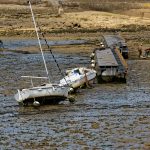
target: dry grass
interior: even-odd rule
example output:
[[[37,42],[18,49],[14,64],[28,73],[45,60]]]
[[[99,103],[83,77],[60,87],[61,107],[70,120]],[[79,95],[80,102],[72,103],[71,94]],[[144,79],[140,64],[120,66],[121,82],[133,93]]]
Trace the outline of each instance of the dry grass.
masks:
[[[126,10],[133,9],[137,9],[141,8],[141,5],[137,3],[133,3],[119,2],[103,2],[97,3],[89,2],[91,3],[87,3],[82,6],[83,7],[87,8],[91,10],[102,11],[111,12],[115,10]]]
[[[150,3],[144,3],[143,6],[144,8],[148,8],[149,10],[150,6]]]
[[[93,0],[75,0],[77,1],[71,0],[64,0],[63,2],[63,6],[67,8],[70,7],[74,9],[77,7],[79,8],[79,7],[84,10],[89,10],[104,11],[111,12],[115,10],[126,10],[133,9],[146,8],[150,8],[150,5],[149,0]],[[21,5],[25,5],[27,4],[27,0],[0,0],[0,4],[12,4]],[[51,1],[47,0],[29,0],[33,3],[31,4],[37,4],[41,3],[42,4],[46,4],[44,5],[50,7],[52,6]],[[56,3],[55,0],[54,2]]]
[[[145,3],[150,1],[148,0],[93,0],[95,1],[91,0],[77,0],[75,1],[81,3],[92,2],[96,3],[99,2],[97,3],[104,2],[125,2],[129,3],[130,2],[135,3],[139,2],[137,3]],[[74,0],[69,0],[70,2],[74,2]]]
[[[8,1],[4,0],[0,0],[0,4],[15,4],[20,2],[20,0],[6,0]]]
[[[79,0],[73,1],[75,0],[70,0],[70,3],[74,4],[74,3],[78,4],[81,8],[88,10],[104,11],[111,12],[115,10],[115,11],[117,10],[121,10],[121,11],[125,10],[134,9],[149,8],[150,5],[149,0],[93,0],[95,1],[91,0]]]
[[[27,4],[27,0],[0,0],[0,4],[11,4],[22,5]],[[41,0],[29,0],[33,3],[31,4],[37,4],[41,2]]]
[[[116,30],[121,31],[137,31],[144,30],[148,31],[150,27],[149,14],[149,9],[135,9],[124,11],[125,10],[120,10],[117,12],[112,12],[112,4],[116,8],[120,5],[119,10],[120,9],[124,9],[122,5],[123,2],[119,3],[115,3],[113,4],[109,2],[103,3],[97,3],[101,0],[95,0],[96,3],[89,3],[93,0],[86,0],[86,4],[91,7],[93,5],[97,7],[100,5],[101,7],[97,9],[103,9],[103,11],[93,11],[82,8],[78,12],[78,9],[73,7],[71,9],[66,6],[65,9],[65,13],[60,17],[57,16],[51,7],[46,7],[42,4],[33,6],[34,12],[37,20],[45,33],[73,33],[80,32],[85,33],[83,32],[112,31]],[[20,5],[10,5],[4,4],[0,6],[0,36],[10,36],[17,35],[17,36],[21,35],[28,36],[26,35],[33,36],[33,30],[31,29],[33,25],[30,12],[29,7],[24,5],[18,6]],[[11,2],[19,2],[19,0],[14,0]],[[104,9],[108,11],[104,13]],[[82,4],[83,7],[88,7]],[[75,1],[76,3],[79,1]],[[146,2],[146,6],[148,6]],[[134,12],[140,13],[138,14]],[[5,1],[3,0],[0,2]]]

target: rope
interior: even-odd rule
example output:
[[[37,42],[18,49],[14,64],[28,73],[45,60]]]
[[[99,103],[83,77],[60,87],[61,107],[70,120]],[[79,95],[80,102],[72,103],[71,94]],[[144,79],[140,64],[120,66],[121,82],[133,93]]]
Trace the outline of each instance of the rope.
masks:
[[[35,20],[34,14],[32,8],[31,2],[29,1],[28,1],[30,8],[31,13],[33,22],[34,24],[35,29],[38,40],[39,45],[42,56],[45,68],[47,76],[49,80],[50,83],[49,71],[48,73],[48,71],[46,63],[44,56],[44,55],[41,44],[39,35],[37,27],[37,24]]]
[[[39,27],[37,22],[35,22],[35,20],[32,8],[30,0],[26,2],[30,3],[29,4],[32,16],[32,17],[34,24],[37,35],[38,40],[39,44],[43,59],[46,71],[47,75],[49,79],[49,83],[50,81],[49,72],[48,71],[44,56],[42,48],[40,41],[41,40],[38,33],[38,30],[39,29],[40,32],[39,32],[42,36],[48,48],[48,49],[50,52],[58,68],[60,73],[64,78],[67,85],[69,86],[69,85],[60,67],[58,63],[57,64],[57,60],[56,60],[54,55],[53,54],[52,50],[50,48],[50,46],[49,46],[47,41],[43,33],[42,31],[41,33],[41,28]],[[38,27],[38,29],[36,28]]]
[[[42,31],[41,32],[41,28],[38,26],[40,33],[42,36],[46,44],[48,49],[50,52],[56,64],[59,71],[62,76],[63,78],[64,76],[65,82],[66,82],[68,86],[70,86],[67,81],[64,74],[61,69],[58,63],[57,62],[57,61],[48,43]]]
[[[58,63],[57,62],[57,61],[51,49],[50,48],[50,47],[44,35],[41,31],[41,29],[38,25],[38,27],[43,38],[47,46],[47,47],[51,54],[58,68],[60,73],[61,73],[62,76],[64,76],[64,75]]]

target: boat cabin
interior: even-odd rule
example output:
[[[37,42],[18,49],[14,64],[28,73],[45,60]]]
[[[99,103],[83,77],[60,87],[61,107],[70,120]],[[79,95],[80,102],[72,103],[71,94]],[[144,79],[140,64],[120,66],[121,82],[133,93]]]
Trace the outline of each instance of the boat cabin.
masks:
[[[85,73],[87,69],[85,68],[83,68],[79,67],[81,68],[76,68],[71,70],[67,70],[66,73],[68,75],[74,75],[72,74],[76,75],[74,74],[78,75],[81,75]]]

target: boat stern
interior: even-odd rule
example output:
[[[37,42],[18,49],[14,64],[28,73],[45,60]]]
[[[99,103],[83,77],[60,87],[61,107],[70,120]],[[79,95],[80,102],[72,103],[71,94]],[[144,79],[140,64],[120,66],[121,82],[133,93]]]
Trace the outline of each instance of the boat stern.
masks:
[[[19,103],[23,102],[24,99],[23,99],[21,95],[21,91],[18,89],[16,94],[14,96],[15,100]]]

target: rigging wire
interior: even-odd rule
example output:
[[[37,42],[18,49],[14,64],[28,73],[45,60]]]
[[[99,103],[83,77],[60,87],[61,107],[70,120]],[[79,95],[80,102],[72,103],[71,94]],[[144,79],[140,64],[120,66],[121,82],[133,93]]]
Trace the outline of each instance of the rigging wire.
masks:
[[[42,47],[40,42],[41,38],[39,36],[38,32],[41,34],[47,46],[47,47],[51,54],[56,64],[59,71],[62,76],[63,78],[64,76],[64,79],[67,85],[70,86],[66,79],[64,74],[61,69],[58,63],[57,62],[57,61],[49,45],[41,29],[37,22],[35,22],[34,14],[33,13],[31,4],[30,0],[28,2],[30,6],[31,11],[33,20],[35,27],[38,39],[40,48],[41,50],[42,55],[44,62],[45,67],[47,75],[49,79],[50,82],[50,80],[49,73],[47,67],[43,52]]]
[[[43,50],[41,44],[39,35],[37,27],[37,24],[35,20],[34,14],[32,8],[32,6],[30,0],[28,2],[29,4],[32,17],[32,18],[34,25],[36,33],[38,40],[39,45],[42,56],[45,68],[47,76],[49,80],[50,83],[50,78],[49,73],[47,67],[47,66],[44,55]]]
[[[40,31],[41,36],[42,35],[44,42],[45,40],[46,45],[52,56],[55,62],[60,73],[63,77],[65,76],[60,67],[51,49],[42,31],[40,27],[38,25],[38,27]]]
[[[53,53],[45,37],[40,27],[41,26],[38,26],[41,36],[42,34],[43,39],[45,42],[47,46],[47,47],[51,54],[56,64],[59,71],[62,76],[63,78],[64,76],[64,79],[67,85],[70,86],[66,79],[64,74],[61,69]]]

